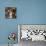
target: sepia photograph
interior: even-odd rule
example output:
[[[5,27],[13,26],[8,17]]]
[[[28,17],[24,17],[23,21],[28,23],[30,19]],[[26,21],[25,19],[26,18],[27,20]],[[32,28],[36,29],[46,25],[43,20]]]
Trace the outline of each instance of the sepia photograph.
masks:
[[[15,19],[16,17],[16,8],[14,7],[6,7],[5,10],[5,18],[11,19]]]

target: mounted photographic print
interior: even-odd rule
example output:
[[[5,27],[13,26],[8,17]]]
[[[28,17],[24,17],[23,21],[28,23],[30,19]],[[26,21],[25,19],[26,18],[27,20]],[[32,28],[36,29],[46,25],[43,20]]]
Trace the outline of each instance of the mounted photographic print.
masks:
[[[5,18],[10,19],[15,19],[16,17],[16,8],[14,7],[6,7],[5,10]]]

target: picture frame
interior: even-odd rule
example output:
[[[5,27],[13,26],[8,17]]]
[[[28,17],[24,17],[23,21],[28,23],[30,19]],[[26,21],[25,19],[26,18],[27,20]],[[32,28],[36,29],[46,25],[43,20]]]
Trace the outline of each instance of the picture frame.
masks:
[[[14,7],[6,7],[5,10],[5,18],[8,19],[16,19],[16,8]]]

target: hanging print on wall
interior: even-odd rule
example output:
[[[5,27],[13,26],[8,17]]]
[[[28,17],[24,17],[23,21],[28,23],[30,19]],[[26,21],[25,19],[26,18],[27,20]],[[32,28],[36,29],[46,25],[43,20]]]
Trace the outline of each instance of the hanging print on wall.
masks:
[[[16,17],[16,8],[14,7],[6,7],[5,10],[5,18],[10,19],[15,19]]]

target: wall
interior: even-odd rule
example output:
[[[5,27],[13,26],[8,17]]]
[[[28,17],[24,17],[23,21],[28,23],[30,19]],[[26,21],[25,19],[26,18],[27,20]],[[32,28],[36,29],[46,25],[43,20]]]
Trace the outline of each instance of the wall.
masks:
[[[8,42],[7,35],[8,37],[9,32],[17,32],[18,31],[17,26],[19,24],[46,24],[46,0],[1,0],[0,3],[0,44],[7,44]],[[16,14],[17,18],[15,19],[5,19],[5,7],[9,6],[7,7],[11,6],[12,8],[12,6],[17,8],[17,16]]]

